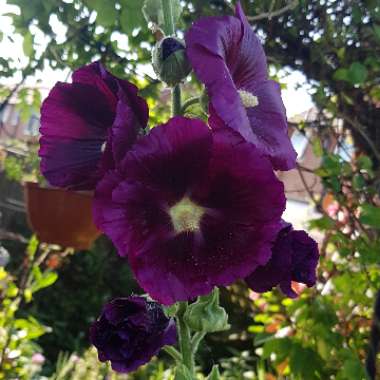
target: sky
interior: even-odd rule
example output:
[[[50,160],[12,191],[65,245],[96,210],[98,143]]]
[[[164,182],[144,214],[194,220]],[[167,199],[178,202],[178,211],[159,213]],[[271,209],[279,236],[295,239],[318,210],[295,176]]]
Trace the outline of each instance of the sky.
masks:
[[[301,113],[309,109],[313,106],[306,79],[301,72],[292,71],[281,81],[287,85],[282,92],[283,100],[286,108],[288,117]],[[6,0],[0,0],[0,29],[5,35],[3,39],[0,43],[0,56],[3,58],[17,58],[21,66],[25,66],[28,60],[24,55],[22,47],[23,39],[22,37],[13,33],[13,28],[9,17],[3,15],[8,12],[17,11],[17,7],[6,4]],[[58,81],[67,81],[70,74],[69,70],[58,71],[48,68],[41,72],[37,72],[35,76],[29,78],[26,84],[29,86],[37,85],[46,90],[41,94],[45,96],[50,88]],[[65,31],[64,26],[57,21],[51,19],[52,27],[57,35],[58,43],[60,39],[64,40]],[[35,35],[35,41],[43,48],[45,41],[45,37],[36,29],[31,32]],[[0,78],[0,83],[11,85],[17,83],[17,77],[9,79]],[[153,70],[145,66],[144,71],[149,71],[150,75],[154,76]],[[280,73],[282,78],[286,71]],[[13,40],[12,42],[8,37],[9,35]]]

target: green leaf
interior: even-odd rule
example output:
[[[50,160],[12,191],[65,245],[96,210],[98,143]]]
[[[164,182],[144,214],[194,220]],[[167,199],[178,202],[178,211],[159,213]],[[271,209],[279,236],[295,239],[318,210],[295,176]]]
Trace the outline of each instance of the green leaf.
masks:
[[[292,346],[292,341],[288,338],[283,338],[277,339],[275,338],[270,340],[266,341],[263,347],[263,351],[262,358],[266,359],[270,357],[272,353],[276,353],[276,361],[277,363],[281,362],[286,358],[288,357],[290,352],[291,352]]]
[[[350,353],[345,353],[346,358],[344,361],[343,366],[340,372],[339,373],[343,378],[348,380],[352,379],[356,379],[361,380],[367,379],[366,374],[366,372],[360,360],[357,356],[357,355],[352,352],[348,352]]]
[[[25,34],[23,42],[23,50],[24,54],[28,57],[30,57],[33,55],[34,51],[33,45],[34,39],[33,35],[29,32]]]
[[[30,339],[31,340],[36,339],[45,334],[45,333],[50,331],[51,329],[40,324],[35,318],[31,317],[27,318],[29,319],[19,319],[15,320],[14,324],[15,328],[22,330],[25,330],[27,334],[26,339]]]
[[[348,70],[343,68],[339,68],[338,71],[337,69],[333,75],[333,79],[335,80],[339,80],[348,81],[349,75]]]
[[[334,226],[335,225],[333,220],[327,216],[323,216],[323,217],[309,221],[309,228],[311,229],[328,230],[333,228]]]
[[[49,271],[49,270],[44,272],[42,275],[41,272],[38,268],[38,271],[36,269],[36,274],[39,270],[39,274],[37,278],[37,276],[35,276],[36,281],[32,284],[31,289],[32,293],[36,292],[53,284],[57,280],[58,276],[56,272]]]
[[[312,145],[314,154],[318,157],[321,157],[323,154],[323,147],[321,141],[321,139],[317,137],[312,141]]]
[[[361,208],[360,220],[362,223],[378,229],[380,229],[380,207],[373,206],[369,204],[364,204]]]
[[[358,62],[353,62],[355,63],[352,63],[349,69],[349,79],[350,83],[355,84],[363,84],[366,79],[368,75],[368,72],[365,66]]]
[[[143,14],[141,8],[141,4],[139,0],[139,2],[131,1],[126,1],[122,6],[121,14],[120,19],[120,24],[123,31],[127,34],[131,34],[134,29],[144,26],[144,19]]]
[[[366,182],[362,174],[357,174],[353,176],[352,182],[353,188],[358,191],[359,190],[363,189],[366,186]]]
[[[112,0],[92,0],[88,2],[88,6],[93,9],[97,12],[97,16],[96,20],[98,24],[103,26],[108,27],[115,25],[117,20],[118,12],[115,7],[115,2]]]
[[[372,170],[373,164],[371,159],[367,156],[362,155],[357,159],[357,163],[360,169],[363,170]]]
[[[39,242],[36,236],[34,234],[30,239],[28,243],[27,252],[29,260],[30,259],[32,259],[35,255],[37,251]]]
[[[320,356],[315,351],[310,348],[303,347],[299,344],[294,344],[290,356],[289,365],[291,369],[291,373],[303,379],[313,380],[322,378],[319,376],[323,371],[323,362]]]
[[[373,27],[373,31],[375,35],[379,42],[380,42],[380,25],[374,25]]]

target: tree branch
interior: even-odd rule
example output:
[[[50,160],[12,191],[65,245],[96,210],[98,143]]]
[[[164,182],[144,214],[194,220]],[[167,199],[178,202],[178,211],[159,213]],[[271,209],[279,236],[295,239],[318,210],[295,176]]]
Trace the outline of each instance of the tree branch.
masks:
[[[273,17],[277,17],[288,11],[292,10],[298,6],[299,2],[299,0],[294,0],[282,8],[279,9],[274,11],[270,10],[269,12],[262,13],[258,15],[254,16],[247,16],[248,20],[251,21],[255,21],[265,19],[272,19]]]

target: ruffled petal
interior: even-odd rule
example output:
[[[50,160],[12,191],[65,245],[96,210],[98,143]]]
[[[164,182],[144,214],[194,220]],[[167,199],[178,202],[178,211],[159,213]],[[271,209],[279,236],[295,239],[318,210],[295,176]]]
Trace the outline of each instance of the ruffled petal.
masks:
[[[123,172],[111,173],[102,180],[95,193],[95,213],[97,224],[116,244],[121,255],[126,255],[141,287],[157,300],[164,304],[187,300],[210,292],[214,286],[228,285],[237,279],[246,277],[257,266],[266,264],[270,258],[272,245],[281,227],[280,219],[285,207],[284,187],[273,172],[270,162],[233,130],[225,128],[212,133],[203,122],[177,117],[167,124],[154,128],[149,135],[141,139],[126,156],[121,165]],[[170,215],[171,208],[184,199],[188,199],[203,210],[199,225],[195,230],[177,231]]]
[[[187,54],[197,76],[205,85],[210,98],[210,126],[215,129],[220,127],[221,121],[227,126],[240,133],[246,140],[250,142],[262,153],[268,156],[274,169],[287,170],[294,168],[296,156],[295,152],[291,145],[287,132],[286,116],[278,85],[267,79],[267,66],[265,54],[261,44],[248,22],[239,3],[236,8],[236,17],[210,17],[201,19],[193,24],[186,36]],[[249,102],[244,101],[244,97],[249,98]]]
[[[203,18],[195,22],[186,34],[186,49],[187,55],[197,76],[206,86],[210,101],[217,113],[227,125],[239,132],[245,139],[252,142],[256,142],[255,137],[249,125],[249,121],[234,82],[233,74],[230,69],[227,63],[236,60],[235,67],[239,67],[241,62],[246,62],[246,60],[239,61],[239,48],[242,37],[242,27],[241,23],[237,18],[229,16],[230,17],[209,17]]]
[[[292,281],[300,282],[310,287],[315,285],[316,279],[316,269],[319,258],[318,247],[316,242],[304,231],[293,231],[291,225],[286,224],[279,233],[272,250],[272,256],[269,262],[265,266],[261,266],[255,269],[251,275],[246,278],[246,282],[250,288],[257,292],[265,292],[271,290],[274,286],[279,286],[283,293],[292,298],[297,297],[297,293],[292,288]]]
[[[142,183],[149,188],[160,193],[162,197],[173,203],[180,199],[194,182],[205,173],[205,169],[211,153],[212,138],[210,129],[201,120],[175,117],[165,124],[153,128],[147,137],[141,139],[135,144],[134,149],[130,151],[120,165],[120,172],[127,176],[128,180]]]
[[[40,142],[41,171],[51,185],[61,187],[75,189],[93,189],[98,181],[105,171],[114,167],[114,162],[122,152],[126,152],[135,141],[140,129],[145,127],[147,119],[147,106],[145,101],[137,95],[137,88],[128,82],[119,79],[108,73],[100,63],[96,62],[74,71],[72,84],[57,83],[43,103],[41,110],[41,126],[40,131],[42,136]],[[112,149],[112,135],[116,135],[121,143],[115,149],[115,158]],[[115,120],[114,132],[110,132]]]
[[[166,317],[162,309],[161,305],[138,296],[115,299],[105,305],[103,312],[99,319],[93,323],[90,329],[90,339],[93,345],[97,348],[98,352],[99,360],[103,362],[110,361],[113,369],[118,372],[127,373],[135,370],[140,366],[150,361],[153,356],[157,354],[164,345],[172,345],[176,343],[177,339],[176,327],[174,320]]]
[[[297,155],[291,143],[288,133],[288,126],[286,116],[286,111],[281,98],[281,93],[280,86],[274,81],[269,80],[257,84],[249,89],[258,99],[258,105],[247,109],[247,114],[252,128],[258,139],[262,152],[270,158],[274,167],[283,170],[289,170],[295,167]]]

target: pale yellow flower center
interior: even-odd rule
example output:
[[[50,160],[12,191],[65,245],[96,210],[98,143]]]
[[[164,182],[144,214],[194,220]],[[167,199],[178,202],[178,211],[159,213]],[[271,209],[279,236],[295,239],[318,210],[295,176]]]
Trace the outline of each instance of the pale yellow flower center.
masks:
[[[248,108],[257,106],[259,104],[258,99],[256,96],[249,92],[244,90],[238,90],[240,97],[245,108]]]
[[[174,228],[177,233],[188,231],[194,231],[199,229],[201,220],[203,215],[205,211],[204,208],[196,204],[187,197],[184,197],[183,199],[170,208],[169,212]]]

